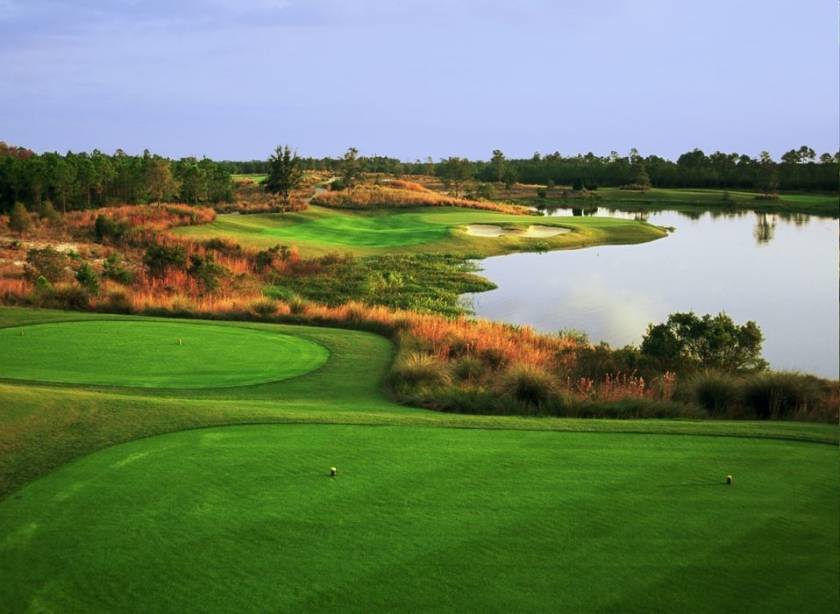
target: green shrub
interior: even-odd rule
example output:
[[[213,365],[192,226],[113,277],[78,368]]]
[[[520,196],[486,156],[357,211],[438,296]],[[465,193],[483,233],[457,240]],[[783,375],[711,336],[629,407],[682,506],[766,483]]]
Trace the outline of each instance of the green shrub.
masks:
[[[735,417],[739,412],[741,405],[741,398],[742,380],[733,376],[716,372],[706,372],[697,374],[679,383],[677,394],[678,399],[694,403],[706,410],[712,417]]]
[[[299,315],[305,313],[306,309],[306,302],[298,298],[294,298],[288,302],[289,308],[291,314],[295,315]]]
[[[614,351],[606,342],[595,346],[582,345],[576,352],[576,362],[573,370],[576,378],[584,377],[589,379],[600,380],[606,376],[621,373],[636,373],[642,371],[645,365],[641,354],[635,347],[629,346]]]
[[[80,311],[89,309],[90,305],[90,295],[86,290],[78,286],[57,286],[49,290],[38,294],[37,302],[40,307],[52,309],[70,310]]]
[[[16,202],[13,207],[9,215],[9,229],[21,236],[31,227],[31,217],[23,203]]]
[[[122,284],[127,285],[131,284],[134,280],[134,274],[124,266],[119,255],[115,253],[107,257],[103,264],[103,271],[102,276]]]
[[[98,242],[110,241],[117,242],[121,241],[125,236],[129,228],[128,224],[117,221],[105,215],[98,215],[94,224],[94,236]]]
[[[131,304],[127,296],[124,292],[114,291],[108,294],[107,301],[103,306],[105,311],[112,313],[125,313],[123,314],[131,313],[132,309]]]
[[[825,398],[825,389],[819,378],[795,373],[766,373],[746,380],[743,392],[743,404],[750,413],[760,419],[782,419],[796,416],[805,417],[818,411]]]
[[[659,365],[661,369],[678,372],[695,370],[699,368],[714,369],[730,372],[760,371],[767,368],[767,363],[761,356],[763,334],[755,322],[749,321],[739,326],[725,312],[713,317],[708,314],[701,317],[691,312],[670,314],[666,323],[649,325],[640,348],[644,355]]]
[[[92,295],[97,295],[99,292],[99,277],[93,269],[86,263],[82,263],[75,275],[77,282],[88,292]]]
[[[503,394],[529,406],[538,407],[547,405],[558,398],[555,379],[548,373],[536,367],[525,365],[517,365],[505,373],[500,383],[500,390]]]
[[[277,309],[277,305],[276,301],[270,298],[265,298],[260,300],[253,302],[250,307],[254,314],[260,317],[265,318],[274,315]]]
[[[470,356],[464,356],[454,363],[453,372],[456,378],[461,381],[472,382],[480,380],[485,370],[485,364],[477,358]]]
[[[186,252],[183,246],[169,246],[156,244],[148,246],[143,258],[143,262],[152,277],[162,277],[168,267],[178,268],[183,269],[186,263]]]
[[[25,272],[28,278],[35,280],[39,277],[43,277],[52,283],[64,280],[67,276],[68,270],[68,259],[66,255],[50,247],[40,249],[30,249],[27,253]]]
[[[60,225],[62,221],[62,216],[54,207],[51,201],[45,199],[41,206],[40,214],[42,219],[54,226]]]
[[[201,283],[204,291],[211,292],[217,289],[219,285],[219,278],[226,272],[225,268],[215,262],[213,255],[207,252],[204,256],[194,254],[190,256],[190,265],[188,271],[190,275]]]

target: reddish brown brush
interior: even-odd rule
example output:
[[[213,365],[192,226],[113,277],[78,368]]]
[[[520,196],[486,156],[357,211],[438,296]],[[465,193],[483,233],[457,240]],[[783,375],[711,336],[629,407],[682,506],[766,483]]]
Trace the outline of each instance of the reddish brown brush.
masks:
[[[64,223],[70,228],[88,228],[94,225],[96,218],[101,215],[108,217],[116,221],[125,223],[133,228],[154,231],[161,231],[180,226],[206,224],[214,221],[216,214],[214,210],[206,207],[201,207],[179,204],[169,204],[165,205],[128,205],[73,212],[64,215]]]
[[[476,200],[454,197],[428,190],[417,184],[406,182],[418,188],[407,188],[393,187],[395,181],[385,186],[377,185],[361,185],[347,190],[322,192],[313,198],[312,203],[328,207],[358,209],[382,208],[443,207],[456,207],[487,210],[514,215],[529,215],[534,213],[530,209],[517,205],[481,200]]]

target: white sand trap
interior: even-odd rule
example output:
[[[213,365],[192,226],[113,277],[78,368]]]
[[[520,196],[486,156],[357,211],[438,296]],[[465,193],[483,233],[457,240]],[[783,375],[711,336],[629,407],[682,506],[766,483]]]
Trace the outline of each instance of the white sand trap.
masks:
[[[503,228],[496,225],[482,224],[469,224],[467,227],[467,233],[474,236],[487,237],[500,237],[508,232]]]
[[[572,231],[570,229],[556,226],[532,225],[521,235],[530,238],[547,238],[570,232]]]

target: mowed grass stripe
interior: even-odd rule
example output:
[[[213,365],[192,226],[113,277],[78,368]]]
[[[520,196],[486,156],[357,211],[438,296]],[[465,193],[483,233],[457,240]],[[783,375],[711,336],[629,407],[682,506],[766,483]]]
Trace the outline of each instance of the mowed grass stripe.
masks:
[[[0,378],[56,383],[151,388],[212,388],[249,385],[288,378],[306,373],[323,365],[329,355],[326,348],[309,340],[270,331],[181,322],[103,321],[40,324],[0,329]]]
[[[251,426],[183,432],[112,447],[71,464],[39,480],[0,504],[0,575],[8,579],[8,605],[17,610],[37,602],[43,609],[144,611],[437,610],[567,610],[678,611],[689,602],[696,611],[792,610],[836,611],[838,605],[837,452],[828,447],[784,442],[695,437],[338,426]],[[97,524],[86,522],[90,509],[97,509]],[[726,487],[723,477],[734,473],[736,486]],[[336,480],[326,476],[333,464],[340,470]]]

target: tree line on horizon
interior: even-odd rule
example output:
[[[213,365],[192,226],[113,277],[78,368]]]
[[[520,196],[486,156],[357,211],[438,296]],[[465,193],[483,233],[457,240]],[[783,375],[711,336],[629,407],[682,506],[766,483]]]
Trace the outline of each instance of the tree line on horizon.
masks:
[[[64,155],[53,152],[37,154],[26,148],[10,146],[0,141],[0,212],[10,211],[17,202],[31,210],[40,212],[48,202],[50,207],[62,212],[100,207],[111,203],[134,204],[174,201],[193,204],[229,201],[233,195],[230,171],[227,166],[206,158],[187,157],[175,160],[152,154],[147,150],[140,156],[129,155],[119,149],[112,156],[96,150],[90,153],[78,153],[68,152]]]
[[[598,156],[592,153],[564,156],[557,152],[546,154],[536,153],[528,159],[507,158],[501,150],[494,150],[489,160],[470,160],[466,158],[452,157],[435,161],[431,158],[409,162],[386,156],[360,156],[354,160],[361,173],[385,173],[395,175],[426,175],[464,181],[472,179],[488,182],[521,183],[548,185],[577,185],[585,187],[616,187],[646,181],[657,187],[674,188],[741,188],[772,192],[778,190],[837,191],[840,171],[840,152],[818,154],[807,145],[784,153],[778,161],[765,151],[755,158],[744,154],[716,152],[709,154],[697,149],[682,154],[674,161],[656,155],[642,156],[634,149],[624,156],[612,151],[608,156]],[[321,170],[341,174],[346,164],[346,153],[343,157],[299,158],[303,170]],[[270,160],[220,161],[231,173],[264,174],[269,172]]]
[[[837,191],[840,168],[840,153],[819,155],[809,146],[787,151],[777,162],[765,151],[757,159],[743,154],[715,152],[708,155],[698,149],[682,154],[675,162],[655,155],[641,156],[635,148],[627,155],[598,156],[592,153],[564,156],[557,152],[545,155],[538,153],[527,159],[507,158],[501,150],[495,150],[487,161],[450,157],[436,162],[430,158],[409,162],[385,156],[360,156],[354,147],[341,157],[300,157],[284,148],[291,157],[296,171],[313,170],[327,171],[340,175],[346,174],[349,156],[355,173],[387,173],[398,177],[406,174],[436,176],[456,186],[468,181],[557,185],[571,185],[576,189],[633,185],[642,187],[687,188],[755,189],[769,194],[780,190]],[[276,155],[266,160],[236,161],[189,157],[173,160],[146,151],[137,157],[120,150],[111,155],[100,152],[59,154],[54,152],[37,154],[28,149],[0,143],[0,212],[8,212],[19,201],[32,210],[39,210],[45,202],[62,211],[93,208],[112,203],[149,203],[175,200],[192,204],[228,201],[232,199],[231,174],[269,174],[277,163]],[[288,195],[288,187],[278,190]]]

